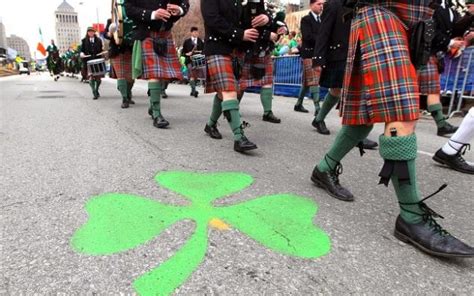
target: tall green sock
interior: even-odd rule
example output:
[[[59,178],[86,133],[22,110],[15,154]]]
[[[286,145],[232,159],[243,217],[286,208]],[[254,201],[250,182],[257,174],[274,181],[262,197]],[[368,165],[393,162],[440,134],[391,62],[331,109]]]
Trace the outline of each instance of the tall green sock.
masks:
[[[240,103],[244,95],[244,92],[238,92],[237,97],[238,102]]]
[[[89,82],[89,84],[93,93],[93,95],[97,94],[95,92],[95,81],[94,79],[90,79]]]
[[[315,116],[319,113],[320,107],[319,101],[320,87],[318,86],[311,86],[310,89],[311,97],[312,97],[315,108]]]
[[[127,96],[130,101],[132,98],[132,89],[134,85],[135,81],[136,80],[130,80],[132,81],[127,81]]]
[[[298,106],[302,105],[303,103],[304,98],[307,91],[308,91],[308,87],[304,86],[302,86],[300,90],[300,91],[297,102],[295,105]]]
[[[210,126],[214,126],[217,122],[222,112],[222,102],[219,98],[217,94],[214,97],[211,114],[209,119],[208,124]]]
[[[190,85],[192,92],[195,92],[196,88],[196,81],[194,80],[190,80]]]
[[[243,134],[241,127],[241,123],[239,109],[239,104],[238,100],[234,99],[236,100],[230,100],[222,101],[222,110],[224,113],[228,121],[234,135],[234,140],[238,141],[242,138]]]
[[[335,96],[333,96],[329,91],[325,97],[325,98],[321,108],[316,118],[316,121],[320,122],[324,121],[327,115],[334,106],[339,102],[340,98],[341,97]]]
[[[152,81],[148,83],[148,87],[150,94],[150,104],[152,111],[152,117],[155,118],[161,116],[160,100],[161,96],[162,85],[161,82],[157,81]]]
[[[120,92],[122,96],[122,100],[123,102],[127,102],[128,100],[128,95],[127,80],[123,79],[118,79],[117,82],[117,88]]]
[[[266,115],[272,112],[272,108],[273,92],[272,88],[263,88],[262,86],[260,93],[260,97],[264,112],[264,115]]]
[[[439,104],[433,104],[428,106],[428,110],[431,114],[436,123],[437,127],[440,128],[445,126],[446,124],[446,119],[443,114],[442,111],[442,105],[438,103]]]
[[[379,139],[380,147],[379,153],[385,161],[394,161],[397,166],[406,163],[409,176],[407,176],[402,172],[395,170],[391,176],[391,180],[393,184],[399,203],[416,203],[420,201],[420,196],[417,184],[415,164],[415,160],[417,155],[417,143],[416,134],[411,134],[413,135],[398,137],[386,137],[385,135],[381,135]],[[422,217],[419,215],[424,212],[420,209],[420,205],[400,205],[400,216],[408,223],[418,223],[422,221]],[[403,179],[399,178],[401,175]]]
[[[373,126],[360,125],[356,126],[343,125],[331,147],[324,157],[317,166],[321,172],[326,172],[334,169],[338,163],[342,160],[344,156],[348,153],[361,141],[367,137],[371,130],[372,130]]]

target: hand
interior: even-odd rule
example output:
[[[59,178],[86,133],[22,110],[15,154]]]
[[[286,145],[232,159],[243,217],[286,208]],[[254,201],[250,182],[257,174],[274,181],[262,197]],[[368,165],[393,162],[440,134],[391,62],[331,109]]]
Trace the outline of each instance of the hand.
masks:
[[[464,39],[467,44],[469,44],[470,41],[474,39],[474,31],[472,31],[470,32],[464,36]]]
[[[462,40],[456,39],[452,41],[452,43],[451,47],[454,48],[459,48],[463,46],[464,46],[464,41]]]
[[[117,31],[117,27],[115,23],[111,23],[113,24],[110,24],[109,29],[109,33],[112,34],[116,32]]]
[[[259,34],[257,30],[252,28],[253,29],[248,29],[244,31],[243,40],[244,41],[256,42],[259,36]]]
[[[167,7],[167,12],[168,10],[171,14],[171,15],[175,16],[179,16],[181,13],[181,11],[180,6],[173,4],[168,4]]]
[[[286,35],[288,32],[287,28],[284,26],[283,26],[279,28],[278,27],[277,34],[282,35]]]
[[[167,21],[171,16],[171,15],[167,10],[163,9],[159,8],[161,9],[156,10],[155,13],[155,18],[159,19],[157,20],[163,20],[161,21],[167,22]]]
[[[278,40],[279,36],[279,35],[273,32],[271,32],[270,35],[270,40],[274,42],[276,42]]]
[[[252,23],[251,24],[253,28],[257,27],[264,26],[269,23],[269,18],[268,16],[264,14],[261,14],[252,19]]]

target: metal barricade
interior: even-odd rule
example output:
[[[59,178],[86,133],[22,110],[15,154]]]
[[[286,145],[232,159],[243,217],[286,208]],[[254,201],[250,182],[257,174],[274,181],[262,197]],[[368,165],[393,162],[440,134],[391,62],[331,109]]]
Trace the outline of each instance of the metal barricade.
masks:
[[[449,61],[449,67],[447,74],[442,76],[441,82],[443,87],[442,93],[451,95],[448,111],[448,116],[451,117],[457,113],[461,113],[462,102],[466,99],[470,100],[474,99],[474,46],[466,48],[460,58]],[[458,99],[455,111],[453,110],[456,98]],[[452,72],[455,68],[454,79]],[[451,85],[451,88],[448,86]]]
[[[273,91],[275,95],[280,95],[284,96],[297,97],[300,90],[301,85],[302,81],[302,75],[303,69],[301,59],[299,55],[289,55],[285,56],[273,57],[273,69],[274,73],[273,82]]]

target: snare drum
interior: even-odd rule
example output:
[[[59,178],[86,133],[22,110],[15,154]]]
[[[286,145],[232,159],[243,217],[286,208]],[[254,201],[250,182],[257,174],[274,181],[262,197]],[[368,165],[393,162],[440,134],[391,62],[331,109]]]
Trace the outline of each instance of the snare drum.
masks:
[[[205,67],[206,65],[205,55],[201,54],[196,54],[191,56],[191,62],[192,68],[196,69],[197,68]]]
[[[106,70],[105,59],[101,58],[97,59],[95,59],[87,61],[87,64],[88,74],[92,76],[103,76],[106,74]]]

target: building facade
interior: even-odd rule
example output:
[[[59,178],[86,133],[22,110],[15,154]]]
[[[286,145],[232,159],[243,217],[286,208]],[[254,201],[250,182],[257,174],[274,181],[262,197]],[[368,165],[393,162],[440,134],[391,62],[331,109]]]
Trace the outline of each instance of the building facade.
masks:
[[[27,60],[31,60],[31,54],[29,46],[27,42],[22,38],[18,36],[12,34],[11,36],[6,38],[7,40],[7,46],[12,49],[16,50],[18,55]]]
[[[55,43],[60,51],[62,52],[66,51],[69,47],[73,46],[79,43],[81,39],[79,22],[78,21],[78,15],[72,6],[64,0],[59,6],[55,12],[55,24],[56,36]]]
[[[0,48],[6,49],[7,47],[7,43],[6,32],[5,27],[1,19],[0,20]]]

